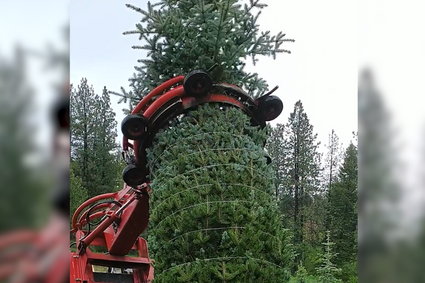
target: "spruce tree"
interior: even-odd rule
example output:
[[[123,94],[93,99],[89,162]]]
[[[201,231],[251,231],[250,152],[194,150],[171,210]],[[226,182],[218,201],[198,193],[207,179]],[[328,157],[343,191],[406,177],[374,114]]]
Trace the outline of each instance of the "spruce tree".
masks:
[[[31,164],[31,160],[37,159],[34,137],[37,127],[32,116],[37,112],[32,108],[33,98],[33,92],[26,73],[26,57],[22,48],[16,47],[14,57],[8,60],[0,55],[0,155],[0,179],[1,185],[0,212],[2,216],[0,220],[0,231],[2,232],[14,229],[33,227],[41,224],[45,218],[48,205],[48,194],[40,177],[40,172],[35,168],[36,164]]]
[[[327,150],[324,162],[322,178],[323,186],[326,192],[326,200],[325,204],[326,208],[325,217],[325,225],[326,230],[329,230],[329,221],[330,219],[328,205],[329,193],[333,185],[337,180],[338,170],[340,165],[341,153],[339,138],[333,128],[329,135],[328,142],[326,146]]]
[[[330,135],[329,133],[329,138],[327,146],[328,151],[327,152],[325,160],[324,173],[324,178],[327,185],[328,190],[331,188],[332,184],[336,181],[337,177],[338,168],[340,163],[340,150],[341,152],[339,138],[336,133],[334,129],[332,129]]]
[[[148,154],[148,160],[154,193],[151,199],[151,216],[148,240],[152,257],[156,260],[155,273],[157,282],[287,282],[293,254],[287,230],[283,229],[276,204],[273,199],[273,170],[267,163],[263,146],[266,140],[266,131],[250,126],[249,119],[239,109],[209,105],[205,105],[186,114],[172,125],[158,133]],[[245,61],[248,56],[255,62],[258,55],[274,56],[281,52],[290,52],[280,47],[286,40],[283,33],[271,36],[269,32],[260,32],[257,22],[260,10],[266,6],[257,0],[243,6],[234,0],[204,1],[167,1],[148,5],[146,10],[126,5],[142,15],[141,23],[136,25],[136,29],[125,34],[138,34],[144,45],[132,47],[147,50],[148,58],[140,60],[141,66],[135,67],[137,73],[130,79],[132,91],[122,93],[124,103],[127,99],[136,101],[162,82],[177,75],[184,75],[195,69],[207,70],[215,66],[210,73],[214,81],[232,83],[241,86],[254,98],[267,90],[267,83],[257,75],[244,71]]]
[[[116,129],[115,114],[111,108],[109,94],[105,87],[101,96],[95,94],[93,87],[89,85],[86,78],[83,78],[77,88],[71,88],[70,109],[71,113],[71,161],[75,163],[75,176],[81,178],[82,186],[88,191],[88,195],[92,196],[116,190],[118,186],[117,182],[118,178],[117,165],[116,158],[113,151],[116,149],[115,139],[116,135]]]
[[[346,150],[344,156],[344,160],[339,172],[338,181],[332,187],[329,192],[329,214],[330,232],[335,243],[335,249],[339,252],[335,259],[335,263],[340,267],[355,262],[357,257],[357,179],[358,175],[357,168],[357,149],[355,145],[351,143]],[[344,274],[344,281],[348,281],[349,274]]]
[[[90,156],[92,145],[95,125],[94,116],[95,98],[94,89],[89,86],[86,78],[82,78],[80,83],[76,89],[71,85],[70,105],[71,131],[71,161],[74,160],[78,162],[78,165],[75,169],[75,174],[81,177],[83,187],[90,188],[90,174],[89,169]]]
[[[278,123],[276,126],[271,128],[270,136],[267,141],[266,148],[269,155],[271,159],[272,163],[271,163],[274,169],[276,175],[275,188],[275,193],[276,199],[280,200],[282,198],[282,194],[284,174],[284,156],[285,158],[284,149],[284,125]]]
[[[324,250],[318,266],[317,271],[319,278],[318,282],[325,283],[336,283],[343,282],[339,279],[337,279],[337,275],[341,272],[341,269],[337,267],[333,261],[335,256],[338,254],[333,251],[334,244],[330,238],[330,233],[328,230],[326,233],[326,240],[323,244]]]
[[[94,118],[94,140],[92,153],[93,155],[93,162],[92,173],[99,192],[108,192],[117,190],[121,186],[119,181],[121,181],[118,176],[117,171],[118,164],[115,154],[116,156],[117,145],[115,140],[117,136],[117,123],[115,120],[115,114],[111,108],[110,95],[106,87],[104,87],[100,96],[96,96]]]
[[[75,164],[71,162],[70,171],[70,180],[69,178],[70,186],[70,217],[71,215],[71,218],[75,211],[82,203],[88,199],[88,194],[87,189],[83,187],[81,178],[75,175],[74,170]]]
[[[296,247],[298,249],[299,259],[309,273],[314,273],[315,265],[320,247],[322,241],[326,230],[325,223],[327,213],[327,197],[323,190],[323,185],[319,181],[319,158],[317,150],[318,144],[315,137],[309,139],[314,142],[305,147],[310,147],[311,151],[302,150],[295,159],[294,150],[294,132],[290,123],[285,125],[279,124],[272,128],[270,137],[267,144],[267,150],[271,157],[276,176],[276,190],[279,190],[278,198],[281,212],[283,216],[283,222],[286,227],[292,227],[294,234],[299,233],[302,235],[302,240],[295,241]],[[303,197],[298,196],[298,204],[302,206],[296,214],[295,207],[296,200],[294,192],[295,186],[294,174],[295,166],[298,168],[304,166],[303,173],[303,179],[311,178],[310,188]],[[303,218],[302,224],[295,225],[295,215]],[[298,164],[310,162],[306,160],[310,160],[312,166],[308,167]],[[295,117],[293,112],[292,124],[301,120]],[[306,142],[305,138],[300,136],[299,140]],[[299,160],[296,166],[294,160]],[[301,104],[295,107],[301,108]],[[300,123],[306,123],[307,119]],[[308,128],[304,124],[303,129]],[[312,125],[308,126],[312,129]]]
[[[304,241],[304,232],[305,226],[311,219],[306,219],[306,211],[308,207],[319,192],[320,156],[318,152],[319,141],[317,143],[317,135],[313,131],[313,127],[310,123],[301,101],[297,101],[294,107],[294,111],[290,115],[288,122],[285,128],[285,140],[284,144],[285,162],[285,172],[284,170],[286,195],[291,199],[292,205],[288,207],[287,213],[292,217],[293,228],[294,232],[294,244],[301,245]],[[298,260],[301,260],[304,252],[300,250]]]
[[[358,91],[359,125],[358,141],[359,147],[359,172],[358,205],[359,220],[358,224],[359,238],[359,253],[363,260],[359,262],[359,267],[362,271],[360,281],[368,281],[375,282],[384,278],[391,279],[398,275],[396,271],[398,266],[388,267],[388,271],[382,272],[382,263],[388,261],[392,244],[391,239],[397,228],[397,221],[400,217],[399,204],[401,188],[395,177],[397,172],[398,156],[393,143],[394,133],[391,114],[382,95],[376,86],[372,71],[365,70],[360,74]]]
[[[239,109],[228,108],[221,110],[219,106],[207,105],[191,113],[174,126],[159,133],[152,149],[149,153],[153,193],[148,243],[156,261],[157,278],[158,282],[210,282],[218,281],[231,282],[279,282],[287,280],[292,259],[292,250],[287,230],[282,229],[281,218],[273,198],[273,169],[267,165],[262,146],[267,134],[249,125],[249,118],[241,115]]]
[[[153,4],[149,2],[146,10],[127,4],[127,6],[142,15],[140,23],[136,24],[136,30],[124,32],[124,34],[137,34],[143,45],[134,45],[133,48],[146,51],[148,58],[140,59],[141,65],[135,67],[136,72],[130,80],[131,92],[122,91],[123,101],[131,100],[135,102],[146,94],[160,83],[174,76],[186,74],[195,69],[207,70],[216,66],[210,74],[214,81],[232,83],[242,87],[252,96],[256,97],[265,92],[268,86],[265,80],[259,77],[257,73],[248,73],[244,69],[248,57],[255,64],[259,56],[275,56],[279,53],[291,53],[281,45],[286,42],[291,42],[295,40],[285,38],[285,34],[281,32],[272,36],[269,31],[260,31],[257,21],[262,9],[268,6],[257,0],[251,0],[245,4],[237,3],[243,1],[233,0],[219,0],[215,1],[207,0],[198,1],[186,0],[163,0]]]
[[[285,227],[293,227],[293,223],[292,219],[293,213],[293,199],[292,195],[288,193],[287,185],[288,179],[286,174],[288,174],[287,169],[287,163],[285,147],[286,137],[285,124],[277,124],[276,126],[271,128],[270,135],[267,141],[266,148],[269,155],[271,159],[271,164],[274,169],[275,173],[275,194],[279,204],[280,211],[283,217],[283,223]]]

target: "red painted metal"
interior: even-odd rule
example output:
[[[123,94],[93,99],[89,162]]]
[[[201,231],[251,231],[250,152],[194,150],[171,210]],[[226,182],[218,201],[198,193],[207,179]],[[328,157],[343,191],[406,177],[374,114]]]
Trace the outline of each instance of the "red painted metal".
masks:
[[[149,215],[149,199],[147,195],[142,195],[140,199],[138,199],[130,204],[127,209],[124,210],[120,218],[120,224],[116,231],[114,231],[116,236],[108,248],[110,254],[117,255],[123,255],[127,254],[130,250],[133,244],[140,234],[147,228]],[[111,231],[112,229],[110,226],[109,228]]]
[[[46,282],[48,283],[61,282],[66,279],[69,263],[69,257],[67,253],[67,248],[69,244],[69,239],[66,234],[69,222],[60,215],[53,215],[46,225],[37,230],[20,230],[10,232],[4,235],[0,235],[0,252],[1,256],[0,265],[0,282]]]
[[[134,109],[133,108],[132,114],[137,114],[143,110],[151,100],[153,98],[161,94],[166,90],[179,83],[182,83],[184,79],[184,76],[179,76],[174,78],[173,78],[163,83],[159,86],[154,89],[139,102]]]
[[[97,265],[118,268],[130,268],[133,275],[133,282],[151,282],[153,279],[153,269],[152,262],[149,257],[146,241],[138,236],[147,228],[149,213],[149,198],[148,193],[151,191],[147,183],[134,189],[124,185],[123,189],[116,193],[97,196],[83,203],[73,216],[76,222],[74,226],[75,232],[77,251],[71,254],[70,277],[71,282],[101,282],[94,277],[104,276],[93,271],[93,266]],[[97,205],[89,217],[90,220],[106,216],[92,231],[85,230],[87,213],[93,205]],[[90,247],[100,246],[109,251],[108,254],[93,252]],[[110,198],[122,204],[120,206],[115,203],[98,203]],[[126,255],[132,250],[137,251],[138,255],[137,257]],[[118,276],[116,275],[107,273],[106,276]]]
[[[149,217],[149,196],[151,190],[147,182],[134,189],[125,184],[119,192],[100,195],[86,201],[77,209],[72,219],[72,232],[75,233],[77,251],[71,253],[70,282],[95,282],[95,277],[100,275],[93,271],[93,266],[98,265],[112,267],[122,267],[131,268],[133,282],[151,282],[154,277],[153,261],[149,258],[146,240],[138,236],[147,228]],[[258,106],[258,102],[252,99],[241,89],[237,86],[223,83],[213,85],[212,89],[205,93],[196,96],[185,93],[183,85],[184,76],[178,76],[163,83],[154,89],[140,101],[131,113],[141,115],[148,119],[147,139],[143,141],[137,140],[130,142],[128,138],[124,136],[122,142],[124,159],[130,163],[135,159],[137,166],[146,166],[139,158],[146,148],[146,141],[152,140],[157,131],[163,124],[177,115],[191,108],[204,103],[218,103],[230,105],[240,108],[255,119]],[[89,222],[95,219],[101,219],[100,223],[91,231],[87,229]],[[91,247],[100,246],[107,250],[107,254],[93,252]],[[137,251],[138,256],[127,256],[132,251]]]
[[[177,86],[177,87],[164,94],[153,102],[149,107],[143,114],[146,118],[150,118],[156,111],[167,102],[173,98],[183,96],[184,92],[183,86]],[[136,158],[139,155],[140,141],[135,140],[137,141],[134,141],[134,147],[133,147]],[[135,111],[134,109],[132,113]]]
[[[115,193],[107,193],[105,194],[99,195],[92,198],[86,201],[81,205],[78,207],[74,214],[72,218],[72,226],[70,226],[74,229],[70,232],[76,231],[79,227],[77,227],[77,223],[78,217],[83,210],[89,206],[99,201],[100,200],[102,200],[110,198],[115,198],[113,197],[117,194]]]

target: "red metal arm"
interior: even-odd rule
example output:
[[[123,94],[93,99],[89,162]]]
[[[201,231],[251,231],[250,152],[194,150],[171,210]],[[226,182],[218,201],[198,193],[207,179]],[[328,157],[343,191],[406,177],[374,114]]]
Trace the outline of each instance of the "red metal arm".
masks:
[[[176,77],[171,79],[163,83],[154,89],[139,102],[134,109],[133,108],[132,114],[136,114],[140,112],[147,104],[152,98],[161,94],[166,90],[179,83],[183,82],[183,81],[185,77],[183,76],[178,76]]]

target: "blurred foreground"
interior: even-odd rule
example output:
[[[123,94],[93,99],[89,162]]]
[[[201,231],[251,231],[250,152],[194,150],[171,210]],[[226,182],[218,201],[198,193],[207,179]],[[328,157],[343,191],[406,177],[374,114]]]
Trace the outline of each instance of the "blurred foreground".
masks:
[[[17,1],[13,3],[1,3],[0,37],[0,209],[0,282],[68,282],[69,258],[69,223],[68,219],[69,201],[68,170],[69,158],[69,98],[68,89],[69,63],[68,28],[63,27],[66,19],[61,18],[61,27],[55,23],[55,17],[49,17],[49,23],[43,18],[46,8],[61,4],[46,3],[38,4],[29,2]],[[61,36],[60,42],[49,39]],[[47,38],[40,48],[39,41]],[[41,27],[52,25],[48,30]],[[18,33],[25,29],[25,34]]]

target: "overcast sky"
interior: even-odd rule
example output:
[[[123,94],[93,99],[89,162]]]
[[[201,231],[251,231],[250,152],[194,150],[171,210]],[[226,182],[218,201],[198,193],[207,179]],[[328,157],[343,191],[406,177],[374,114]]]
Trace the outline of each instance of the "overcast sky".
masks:
[[[352,136],[352,131],[357,131],[357,74],[356,5],[341,1],[267,1],[269,7],[264,9],[259,22],[262,30],[271,30],[273,34],[282,31],[290,38],[294,38],[297,42],[285,44],[284,48],[290,49],[292,54],[280,54],[275,61],[270,58],[260,58],[260,62],[255,67],[250,66],[248,70],[254,70],[269,82],[269,86],[279,85],[279,89],[276,93],[284,102],[283,114],[273,122],[285,123],[297,100],[301,100],[318,136],[325,144],[329,133],[333,127],[346,147]],[[131,49],[131,45],[139,44],[137,36],[122,35],[123,31],[134,29],[135,24],[140,21],[140,15],[126,7],[122,1],[85,0],[74,0],[71,4],[70,14],[71,26],[71,82],[76,84],[85,76],[99,93],[105,84],[109,90],[119,90],[120,86],[128,87],[128,79],[133,73],[133,67],[143,55],[140,51]],[[121,121],[123,117],[121,110],[125,105],[113,106],[117,113],[117,121]],[[142,8],[146,8],[146,1],[126,1]]]

